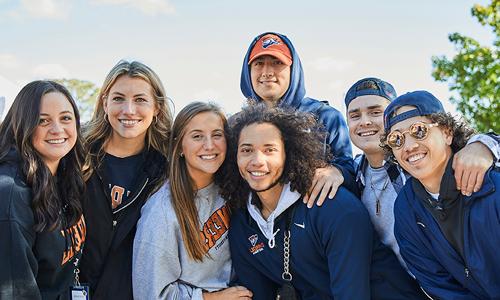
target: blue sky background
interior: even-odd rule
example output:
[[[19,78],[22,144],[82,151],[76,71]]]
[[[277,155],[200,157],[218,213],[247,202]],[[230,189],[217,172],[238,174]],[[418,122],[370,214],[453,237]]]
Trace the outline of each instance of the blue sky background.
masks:
[[[5,96],[8,106],[23,85],[32,80],[43,78],[74,78],[92,81],[99,87],[110,68],[121,58],[136,59],[146,63],[160,75],[169,96],[174,101],[177,112],[190,101],[211,99],[223,106],[228,113],[237,112],[243,101],[239,86],[242,60],[249,44],[256,35],[265,31],[276,31],[286,34],[295,45],[304,66],[307,95],[329,101],[331,105],[344,112],[343,98],[346,91],[356,80],[368,76],[380,77],[392,83],[399,94],[418,89],[429,90],[442,100],[448,99],[450,94],[446,83],[436,83],[431,76],[431,55],[452,55],[455,51],[446,36],[452,32],[459,32],[473,37],[484,43],[491,43],[492,35],[472,18],[470,10],[474,3],[486,4],[487,1],[450,0],[436,1],[425,0],[417,1],[314,1],[235,1],[223,0],[201,1],[151,0],[0,0],[0,96]],[[448,110],[454,108],[446,100]]]

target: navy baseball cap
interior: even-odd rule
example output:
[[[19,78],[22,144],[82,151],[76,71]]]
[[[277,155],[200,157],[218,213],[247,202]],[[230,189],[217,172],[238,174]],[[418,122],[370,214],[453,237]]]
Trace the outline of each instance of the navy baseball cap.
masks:
[[[346,94],[345,99],[346,110],[351,101],[360,96],[367,95],[375,95],[383,97],[390,101],[394,100],[397,96],[396,92],[393,86],[389,83],[380,79],[372,77],[367,77],[369,78],[364,78],[358,81],[352,86],[350,88]]]
[[[398,97],[388,105],[384,112],[384,128],[387,133],[394,124],[416,116],[424,116],[436,113],[445,113],[442,103],[433,95],[426,91],[415,91],[404,94]],[[394,111],[403,106],[414,106],[415,109],[394,116]]]

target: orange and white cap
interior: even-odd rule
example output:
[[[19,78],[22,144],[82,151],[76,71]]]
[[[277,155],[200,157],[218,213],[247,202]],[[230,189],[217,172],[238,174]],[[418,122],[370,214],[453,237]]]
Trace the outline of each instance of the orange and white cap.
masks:
[[[280,37],[274,34],[266,34],[257,41],[250,54],[248,64],[251,64],[252,61],[261,56],[266,55],[270,55],[277,58],[286,65],[289,66],[292,64],[292,56],[290,50]]]

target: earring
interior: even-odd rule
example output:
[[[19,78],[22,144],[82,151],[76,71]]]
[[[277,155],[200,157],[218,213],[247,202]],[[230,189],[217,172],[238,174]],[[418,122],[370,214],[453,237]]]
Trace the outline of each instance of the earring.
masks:
[[[180,157],[184,157],[184,155],[181,151],[180,156]]]
[[[154,124],[157,124],[158,120],[158,118],[156,114],[154,117]]]
[[[107,113],[104,113],[104,119],[106,123],[109,123],[108,117]]]

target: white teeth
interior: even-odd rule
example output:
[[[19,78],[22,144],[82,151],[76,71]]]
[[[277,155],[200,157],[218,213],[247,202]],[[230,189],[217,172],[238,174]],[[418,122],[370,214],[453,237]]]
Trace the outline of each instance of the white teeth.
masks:
[[[138,120],[120,120],[120,122],[126,125],[133,125],[139,122]]]
[[[424,156],[425,158],[425,154],[421,153],[419,154],[413,155],[409,157],[408,156],[408,161],[410,162],[414,162],[423,158]]]
[[[371,136],[376,134],[376,131],[370,131],[368,132],[363,132],[359,134],[359,135],[363,137],[367,136]]]
[[[258,177],[266,175],[266,173],[264,172],[259,172],[253,171],[255,172],[250,172],[253,176],[257,176]]]
[[[47,140],[48,143],[53,144],[60,144],[64,142],[66,140],[63,138],[59,139],[57,139]]]
[[[216,157],[215,153],[214,155],[203,155],[199,156],[202,158],[200,159],[206,160],[210,160],[215,158]]]

